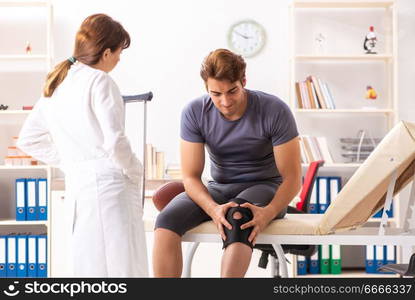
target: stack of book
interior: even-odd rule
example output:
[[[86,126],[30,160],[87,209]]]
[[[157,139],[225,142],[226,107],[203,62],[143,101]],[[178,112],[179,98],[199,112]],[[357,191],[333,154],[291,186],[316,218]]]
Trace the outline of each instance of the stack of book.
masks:
[[[327,141],[325,137],[315,137],[306,135],[300,136],[301,157],[303,163],[309,163],[320,160],[324,160],[326,164],[333,164],[334,162],[331,153],[330,153]]]
[[[321,79],[316,77],[317,76],[310,75],[303,81],[296,82],[295,85],[297,101],[298,108],[303,109],[335,109],[334,100],[332,94],[329,89],[327,83],[323,82]]]
[[[158,151],[156,149],[152,144],[146,144],[146,151],[145,155],[146,159],[145,163],[146,167],[146,174],[145,174],[147,179],[163,179],[165,176],[165,157],[164,152]]]

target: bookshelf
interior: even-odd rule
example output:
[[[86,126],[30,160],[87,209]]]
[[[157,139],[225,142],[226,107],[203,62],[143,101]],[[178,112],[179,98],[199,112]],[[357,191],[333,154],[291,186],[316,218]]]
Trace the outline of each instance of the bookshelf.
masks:
[[[364,1],[352,0],[348,1],[324,0],[318,1],[294,0],[290,6],[291,24],[291,42],[289,104],[293,112],[301,135],[322,136],[326,138],[328,147],[333,159],[333,163],[325,164],[319,171],[319,176],[341,176],[343,186],[363,161],[350,160],[343,156],[341,138],[355,138],[359,130],[364,130],[370,137],[381,138],[398,122],[397,33],[397,24],[396,5],[394,0],[381,1]],[[302,98],[307,90],[299,91],[296,82],[306,81],[309,76],[314,76],[327,84],[336,108],[322,109],[323,105],[313,108],[305,107],[298,97]],[[366,54],[363,48],[363,42],[370,26],[374,26],[377,37],[377,42],[375,48],[376,54]],[[396,196],[393,204],[394,216],[388,220],[391,225],[399,225],[399,202]],[[378,96],[376,100],[366,100],[365,95],[367,85],[374,87]],[[332,276],[348,276],[355,277],[363,276],[376,277],[377,274],[367,274],[357,271]],[[318,101],[317,89],[322,88],[313,86],[313,93],[306,94]],[[381,219],[371,218],[368,222],[374,227]],[[309,163],[302,163],[303,169],[305,171]],[[323,93],[323,98],[327,98],[327,93]]]
[[[51,269],[52,254],[51,249],[51,187],[52,171],[50,167],[45,165],[5,165],[5,158],[8,154],[8,147],[13,145],[13,137],[17,137],[25,119],[29,114],[31,110],[23,110],[22,106],[33,106],[39,97],[45,76],[52,65],[52,26],[53,10],[50,1],[0,1],[0,17],[2,21],[1,39],[8,42],[2,44],[0,51],[0,80],[2,84],[0,88],[0,104],[8,105],[8,110],[0,110],[0,186],[2,191],[0,195],[0,235],[7,235],[13,233],[47,234],[48,276],[52,276]],[[47,178],[48,182],[47,198],[48,197],[47,221],[16,221],[15,180],[18,178]],[[26,52],[27,40],[32,48],[30,52]]]

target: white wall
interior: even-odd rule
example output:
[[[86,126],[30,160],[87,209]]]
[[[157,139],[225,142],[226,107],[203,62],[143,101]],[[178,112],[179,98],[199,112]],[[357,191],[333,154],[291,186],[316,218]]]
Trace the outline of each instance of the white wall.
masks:
[[[227,47],[226,36],[229,26],[236,21],[247,18],[255,19],[265,27],[267,34],[267,43],[262,53],[255,57],[247,60],[248,66],[247,70],[248,88],[257,89],[273,93],[288,101],[289,60],[289,0],[258,0],[254,2],[246,0],[212,0],[208,2],[185,0],[168,1],[164,0],[142,1],[121,0],[117,1],[101,0],[82,1],[78,0],[68,1],[53,0],[55,20],[54,34],[55,42],[55,62],[61,61],[71,55],[75,33],[83,19],[93,13],[103,12],[120,21],[132,36],[132,46],[122,54],[122,61],[112,74],[124,94],[151,91],[155,94],[154,102],[149,105],[148,140],[167,154],[167,162],[178,162],[179,158],[178,144],[180,111],[187,102],[205,92],[203,83],[199,76],[199,68],[202,61],[209,51],[221,47]],[[397,0],[399,11],[399,53],[400,105],[401,119],[414,120],[415,107],[413,103],[411,78],[414,78],[415,62],[412,56],[415,51],[415,3],[411,0]],[[139,126],[137,122],[129,126],[135,128]]]
[[[148,140],[166,153],[168,162],[178,162],[178,147],[180,111],[187,102],[205,92],[203,83],[199,75],[199,68],[203,59],[211,50],[221,47],[227,47],[226,36],[229,26],[240,19],[253,18],[266,28],[268,39],[264,51],[258,56],[247,60],[248,64],[247,74],[249,88],[258,89],[279,95],[286,100],[288,93],[288,1],[278,1],[260,0],[255,2],[244,0],[233,1],[212,0],[208,2],[186,0],[120,1],[97,0],[87,1],[53,1],[55,18],[55,57],[57,62],[71,56],[75,33],[83,19],[93,13],[103,12],[120,21],[129,32],[132,38],[132,46],[124,51],[121,62],[112,75],[119,85],[123,93],[136,93],[151,90],[155,95],[154,102],[149,105]]]

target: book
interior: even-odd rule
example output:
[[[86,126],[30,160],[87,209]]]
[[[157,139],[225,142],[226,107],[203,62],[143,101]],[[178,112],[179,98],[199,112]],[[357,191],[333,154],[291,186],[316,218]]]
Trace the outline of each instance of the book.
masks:
[[[318,142],[320,149],[322,153],[322,158],[325,162],[327,164],[333,164],[334,162],[334,161],[328,147],[327,139],[324,137],[317,137]]]
[[[297,100],[297,104],[298,108],[302,109],[303,107],[303,100],[301,96],[300,85],[300,83],[299,82],[295,82],[295,88]]]
[[[157,151],[156,154],[156,179],[162,179],[164,178],[165,164],[165,159],[164,152]]]

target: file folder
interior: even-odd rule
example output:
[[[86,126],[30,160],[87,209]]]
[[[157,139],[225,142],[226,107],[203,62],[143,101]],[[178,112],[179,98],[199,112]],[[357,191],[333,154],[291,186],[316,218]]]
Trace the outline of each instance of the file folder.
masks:
[[[312,193],[310,198],[309,207],[309,213],[313,213],[314,214],[318,213],[318,207],[317,190],[317,180],[316,182],[312,188]]]
[[[329,199],[330,199],[329,203],[333,202],[335,200],[341,189],[341,178],[339,177],[330,177],[330,195]]]
[[[310,274],[318,274],[320,273],[319,262],[319,251],[317,250],[314,254],[310,256],[310,262],[309,266]]]
[[[392,245],[386,245],[385,248],[385,264],[396,264],[396,247]]]
[[[376,263],[375,271],[376,273],[380,273],[380,272],[376,270],[384,265],[384,246],[376,245],[375,248],[375,265]]]
[[[328,201],[329,194],[328,191],[329,186],[328,183],[328,178],[326,177],[320,177],[318,181],[318,197],[319,207],[318,212],[321,214],[325,212],[329,204]]]
[[[27,237],[27,249],[28,269],[28,277],[37,277],[37,268],[38,270],[37,263],[37,238],[38,237],[31,235]]]
[[[7,248],[6,237],[4,236],[0,236],[0,279],[1,277],[5,277],[7,276],[6,267],[6,260]]]
[[[376,273],[375,258],[375,246],[371,245],[367,245],[366,248],[366,259],[365,263],[366,269],[366,273]]]
[[[47,184],[47,179],[45,178],[39,178],[38,180],[37,178],[38,198],[38,210],[37,212],[38,216],[38,220],[47,220],[47,205],[48,201]]]
[[[396,247],[392,245],[388,245],[384,246],[384,259],[383,263],[386,264],[396,264]],[[393,274],[393,272],[381,271],[379,271],[379,273],[388,274]]]
[[[303,275],[307,274],[307,264],[306,257],[301,255],[297,255],[297,274],[299,275]]]
[[[17,268],[16,264],[17,254],[16,237],[14,236],[7,236],[7,243],[6,241],[7,247],[7,266],[6,264],[7,272],[7,277],[17,277]]]
[[[37,260],[38,266],[37,277],[47,277],[47,236],[45,235],[41,235],[37,237],[37,242],[38,258],[38,262]]]
[[[37,204],[37,198],[36,183],[36,179],[28,178],[27,181],[27,220],[36,220],[38,219],[37,214],[37,208],[36,210]]]
[[[341,274],[342,263],[341,262],[341,250],[340,245],[332,245],[330,246],[331,250],[330,264],[331,274]]]
[[[329,261],[330,259],[330,250],[329,245],[322,245],[321,244],[319,254],[320,252],[320,270],[321,274],[330,274],[330,265]]]
[[[17,236],[17,277],[27,277],[27,237],[23,235],[19,236]]]
[[[26,179],[22,178],[18,179],[16,179],[15,184],[15,188],[16,208],[16,221],[24,221],[27,219],[26,212],[26,205],[27,197],[26,190],[27,192],[26,185]]]

